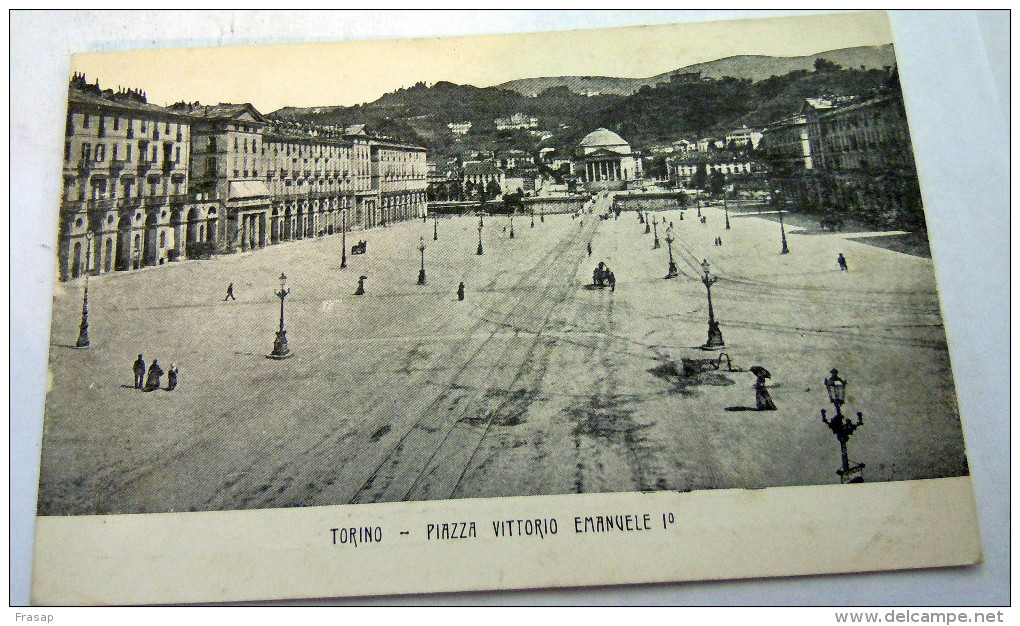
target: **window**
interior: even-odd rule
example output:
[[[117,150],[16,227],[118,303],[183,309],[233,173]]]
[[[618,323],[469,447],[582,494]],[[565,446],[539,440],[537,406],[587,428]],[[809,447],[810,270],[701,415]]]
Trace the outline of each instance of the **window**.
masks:
[[[105,136],[105,117],[99,114],[98,121],[98,136],[101,137]]]
[[[66,142],[65,147],[64,161],[70,161],[71,157],[71,154],[72,146],[71,142]]]
[[[85,113],[83,117],[83,123],[82,127],[85,128],[89,128],[89,114]]]
[[[126,147],[126,161],[130,162],[132,158],[132,144],[127,144]]]
[[[130,139],[134,137],[133,120],[127,119],[127,128],[126,137]]]
[[[158,147],[155,145],[152,146],[151,157],[151,162],[155,163],[158,162]]]
[[[159,244],[161,248],[166,246],[166,232],[164,231],[160,233],[160,244]]]
[[[234,176],[235,178],[239,178],[240,177],[240,173],[239,170],[235,169],[234,172]]]
[[[83,143],[81,149],[81,161],[88,162],[91,158],[91,145],[87,143]]]
[[[239,150],[239,144],[238,139],[235,135],[234,140],[234,150],[235,152]]]
[[[105,144],[97,144],[95,152],[95,158],[96,162],[101,162],[105,160]]]
[[[171,123],[167,122],[165,124],[165,132],[166,134],[170,134],[171,130],[170,129],[170,124]]]
[[[74,130],[73,115],[69,113],[66,120],[66,129],[65,131],[66,135],[72,135]]]
[[[181,150],[180,146],[175,148],[174,163],[180,164],[180,156]]]
[[[117,144],[113,144],[112,149],[112,160],[116,162],[118,155],[118,148]]]
[[[141,133],[145,133],[147,128],[146,125],[146,121],[144,120],[140,120],[139,128]]]
[[[119,117],[115,115],[113,118],[113,130],[119,130]]]

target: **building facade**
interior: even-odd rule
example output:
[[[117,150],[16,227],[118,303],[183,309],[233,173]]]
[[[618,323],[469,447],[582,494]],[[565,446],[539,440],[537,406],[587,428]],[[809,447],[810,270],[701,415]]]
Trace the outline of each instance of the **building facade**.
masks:
[[[774,170],[773,177],[791,201],[806,209],[825,213],[849,211],[867,222],[880,226],[894,226],[902,228],[924,228],[924,217],[902,95],[898,89],[888,89],[869,98],[842,97],[806,99],[800,115],[772,125],[766,131],[761,147],[769,156]]]
[[[136,269],[186,258],[195,244],[215,241],[222,210],[215,194],[189,194],[191,118],[147,103],[140,90],[102,90],[97,82],[89,85],[83,75],[76,74],[70,82],[63,163],[63,188],[59,218],[58,275],[61,280],[75,279],[86,271],[97,273]]]
[[[631,146],[617,134],[604,128],[599,128],[585,136],[578,146],[578,155],[584,174],[584,181],[590,189],[613,188],[624,188],[627,182],[641,177],[640,161],[635,158]]]
[[[210,254],[250,250],[285,241],[337,233],[344,229],[369,228],[426,214],[427,170],[425,148],[367,134],[364,129],[305,126],[266,118],[250,104],[203,105],[182,103],[166,108],[146,103],[142,91],[105,91],[76,74],[70,84],[64,160],[64,183],[58,243],[59,276],[62,281],[77,278],[87,270],[96,273],[133,269]]]

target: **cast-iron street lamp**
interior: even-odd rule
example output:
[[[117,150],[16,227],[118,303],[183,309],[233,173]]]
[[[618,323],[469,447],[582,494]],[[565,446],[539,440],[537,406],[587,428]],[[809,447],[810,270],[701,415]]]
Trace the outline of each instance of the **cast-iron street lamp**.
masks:
[[[434,213],[433,215],[434,221],[434,240],[438,240],[438,213]]]
[[[284,326],[284,299],[291,291],[285,288],[287,280],[286,275],[282,273],[279,279],[280,285],[280,291],[274,292],[277,297],[281,299],[279,330],[277,331],[273,349],[269,357],[278,360],[290,357],[292,353],[289,349]]]
[[[423,235],[420,239],[420,244],[418,248],[421,254],[421,268],[418,277],[417,285],[422,285],[426,284],[426,276],[424,260],[424,254],[426,247],[424,243],[424,238]]]
[[[653,230],[654,234],[653,249],[657,249],[660,248],[660,243],[657,234],[657,217],[653,214],[652,221]]]
[[[701,347],[705,349],[715,349],[724,347],[724,343],[720,328],[714,317],[714,313],[711,296],[711,286],[717,281],[717,277],[711,276],[709,271],[710,265],[707,260],[703,260],[702,266],[704,273],[702,281],[706,287],[707,293],[709,318],[708,325],[708,341]]]
[[[532,208],[531,215],[530,224],[530,228],[534,228],[535,224],[534,215],[533,209]]]
[[[778,210],[781,229],[781,237],[782,243],[781,254],[788,254],[789,251],[785,234],[785,229],[783,219],[782,205],[779,199],[780,193],[781,193],[779,189],[775,189],[773,197]]]
[[[540,206],[540,222],[544,223],[544,206]]]
[[[863,425],[863,417],[861,412],[857,412],[857,423],[853,422],[842,414],[841,407],[845,400],[846,387],[847,381],[838,377],[838,372],[835,368],[831,370],[831,376],[823,381],[831,403],[835,406],[836,414],[831,420],[827,420],[825,408],[821,410],[822,421],[832,430],[840,443],[842,467],[837,472],[841,479],[841,483],[863,483],[863,478],[860,474],[865,465],[861,463],[850,466],[847,448],[847,444],[850,437],[857,428]]]
[[[513,222],[514,213],[511,213],[510,218],[510,227],[509,238],[514,240],[515,236]]]
[[[346,208],[341,211],[342,215],[342,251],[341,262],[340,269],[346,268],[347,264],[346,239]]]
[[[88,332],[88,311],[87,307],[91,252],[91,247],[93,236],[92,231],[87,231],[85,237],[86,241],[85,274],[81,320],[79,330],[79,335],[76,342],[76,348],[82,348],[89,347],[90,343]]]
[[[730,223],[728,213],[728,204],[725,195],[723,197],[725,217],[725,229],[730,229]]]
[[[671,246],[674,240],[672,224],[666,230],[666,239],[669,252],[669,259],[668,272],[665,278],[675,278],[678,274],[677,267],[673,258]]]
[[[478,228],[478,244],[476,254],[481,256],[483,253],[482,237],[483,223],[481,215],[480,216]]]
[[[646,227],[645,232],[646,234],[651,232],[649,218],[648,220],[647,212],[645,212],[644,218],[644,222]]]

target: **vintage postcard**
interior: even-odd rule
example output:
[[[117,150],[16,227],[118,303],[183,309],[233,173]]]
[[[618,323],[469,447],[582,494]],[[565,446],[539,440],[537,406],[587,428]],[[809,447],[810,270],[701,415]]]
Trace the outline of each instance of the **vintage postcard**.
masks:
[[[52,604],[209,602],[617,584],[870,571],[971,564],[982,558],[966,452],[926,226],[923,182],[917,175],[892,36],[885,13],[848,14],[475,37],[85,53],[73,56],[68,84],[53,314],[37,515],[33,602]]]

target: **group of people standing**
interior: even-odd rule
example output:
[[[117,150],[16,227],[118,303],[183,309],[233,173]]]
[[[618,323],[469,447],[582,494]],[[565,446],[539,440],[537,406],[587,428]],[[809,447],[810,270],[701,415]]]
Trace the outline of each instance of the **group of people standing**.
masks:
[[[178,379],[179,371],[175,364],[171,363],[169,368],[165,373],[156,360],[154,359],[151,365],[147,368],[142,354],[139,354],[133,365],[134,381],[134,388],[149,392],[160,388],[162,375],[167,373],[167,383],[166,390],[171,391],[175,389],[178,383]]]

